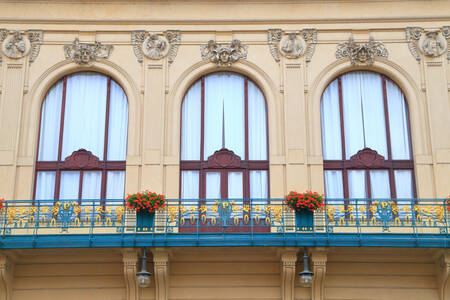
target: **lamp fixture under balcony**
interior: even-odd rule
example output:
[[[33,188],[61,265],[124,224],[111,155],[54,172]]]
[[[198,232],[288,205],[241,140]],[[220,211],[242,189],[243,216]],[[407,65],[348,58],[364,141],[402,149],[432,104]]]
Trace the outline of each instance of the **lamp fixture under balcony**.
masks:
[[[142,257],[141,270],[140,272],[136,273],[136,280],[138,284],[139,287],[144,288],[149,286],[151,281],[151,273],[147,271],[146,267],[147,261],[146,262],[147,257],[146,256],[146,251],[144,247],[143,249],[143,253]]]
[[[314,273],[309,270],[308,265],[308,257],[306,248],[304,249],[303,262],[304,267],[303,271],[298,274],[299,276],[300,285],[303,287],[307,287],[307,288],[312,286],[312,282]]]

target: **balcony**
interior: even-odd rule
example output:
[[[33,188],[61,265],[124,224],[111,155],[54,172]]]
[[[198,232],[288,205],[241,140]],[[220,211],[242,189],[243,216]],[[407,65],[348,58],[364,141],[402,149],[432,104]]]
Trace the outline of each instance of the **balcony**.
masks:
[[[358,199],[327,199],[324,209],[314,213],[312,227],[300,227],[296,225],[295,214],[283,204],[283,199],[265,199],[177,200],[168,200],[165,209],[157,212],[152,226],[141,227],[137,223],[136,213],[125,208],[122,200],[71,201],[67,200],[53,201],[9,201],[0,212],[0,249],[28,248],[102,247],[173,246],[333,246],[434,247],[450,247],[449,228],[450,211],[443,199]]]

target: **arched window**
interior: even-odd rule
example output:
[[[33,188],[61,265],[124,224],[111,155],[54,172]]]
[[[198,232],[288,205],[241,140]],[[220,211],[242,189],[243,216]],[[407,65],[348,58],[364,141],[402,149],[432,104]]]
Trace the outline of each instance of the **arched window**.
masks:
[[[346,73],[331,82],[322,95],[321,108],[322,132],[322,144],[324,163],[325,190],[328,198],[413,198],[415,194],[413,164],[407,105],[403,93],[396,84],[384,76],[377,73],[365,71]]]
[[[268,175],[267,116],[265,99],[260,89],[250,80],[244,76],[228,72],[222,72],[208,75],[201,78],[186,93],[182,106],[181,135],[181,180],[180,197],[185,199],[255,198],[269,198]]]
[[[125,165],[127,145],[128,105],[126,96],[122,88],[113,80],[109,77],[98,73],[86,72],[66,76],[52,87],[48,92],[42,105],[39,140],[38,144],[34,198],[38,200],[47,199],[112,199],[123,198],[125,177]]]

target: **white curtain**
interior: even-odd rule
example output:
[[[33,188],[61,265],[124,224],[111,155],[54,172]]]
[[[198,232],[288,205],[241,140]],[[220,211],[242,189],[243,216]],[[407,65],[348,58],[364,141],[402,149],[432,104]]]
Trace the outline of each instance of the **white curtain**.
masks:
[[[242,199],[243,197],[243,173],[241,172],[229,172],[228,175],[228,198],[231,199]]]
[[[185,97],[182,106],[182,121],[181,128],[182,126],[181,141],[181,160],[200,160],[201,118],[201,79],[190,88]]]
[[[75,151],[83,148],[91,152],[101,160],[103,160],[105,127],[106,102],[107,92],[107,77],[103,75],[94,73],[78,73],[67,78],[66,97],[63,140],[62,151],[62,159],[64,159]]]
[[[263,170],[259,171],[250,171],[250,198],[253,199],[267,199],[268,197],[268,172]]]
[[[76,171],[62,171],[61,174],[60,189],[60,193],[59,198],[62,200],[71,200],[78,199],[79,187],[79,178],[80,172]]]
[[[346,158],[348,159],[358,151],[366,147],[376,150],[379,154],[387,158],[387,146],[385,124],[383,98],[381,75],[370,72],[352,72],[341,76],[342,83],[343,105],[344,126],[346,149]]]
[[[210,75],[205,78],[205,115],[204,158],[205,160],[217,150],[222,149],[222,143],[223,132],[225,133],[224,146],[245,160],[245,125],[244,102],[244,81],[242,76],[230,73],[218,73]]]
[[[123,90],[118,84],[111,80],[110,95],[110,103],[108,133],[108,141],[107,160],[120,161],[126,160],[127,144],[128,115],[128,104],[126,95]]]
[[[125,171],[108,171],[107,174],[106,198],[107,199],[123,199],[124,197],[125,185]]]
[[[220,199],[221,197],[221,193],[220,189],[221,185],[220,175],[222,175],[218,172],[207,172],[206,175],[206,199]]]
[[[396,84],[389,80],[386,80],[386,85],[388,108],[389,123],[391,142],[391,147],[392,159],[411,159],[408,121],[408,113],[404,96]]]
[[[342,171],[340,170],[325,170],[324,172],[325,184],[325,188],[326,198],[335,199],[339,199],[344,198],[343,187],[343,182]]]
[[[181,199],[199,199],[199,171],[182,171],[181,184]]]
[[[248,142],[249,154],[249,160],[267,160],[267,131],[266,108],[266,102],[264,96],[259,88],[255,84],[248,80],[248,131],[249,138]]]
[[[363,170],[349,170],[348,173],[349,196],[349,198],[365,198],[367,197],[366,192],[366,188],[365,171]]]
[[[413,198],[414,194],[413,193],[413,184],[412,171],[410,170],[394,170],[394,175],[396,191],[396,197],[400,199],[408,199]]]
[[[82,193],[82,197],[80,197],[84,200],[95,200],[100,199],[101,193],[101,188],[102,172],[100,171],[84,171],[83,174]],[[82,201],[85,203],[88,201]]]
[[[56,173],[54,172],[46,172],[40,171],[42,172],[37,172],[36,185],[35,199],[38,200],[52,200],[48,203],[52,203],[54,201],[52,201],[55,197],[54,192]],[[43,204],[43,202],[40,203]]]
[[[371,170],[370,173],[371,195],[372,199],[387,199],[391,198],[390,190],[389,175],[387,170]]]
[[[60,131],[60,123],[61,109],[63,86],[63,81],[61,80],[51,88],[43,102],[42,107],[40,130],[39,148],[38,161],[56,161],[58,154],[59,137]]]
[[[323,159],[328,160],[341,160],[342,158],[341,132],[339,98],[338,80],[332,81],[323,93],[322,97],[321,106],[322,141]]]

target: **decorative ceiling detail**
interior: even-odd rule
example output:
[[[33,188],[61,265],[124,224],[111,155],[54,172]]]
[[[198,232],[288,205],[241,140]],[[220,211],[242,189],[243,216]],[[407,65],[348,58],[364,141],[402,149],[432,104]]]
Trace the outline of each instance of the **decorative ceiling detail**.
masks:
[[[383,43],[374,41],[373,37],[370,37],[369,42],[365,44],[359,44],[354,41],[352,36],[348,42],[341,43],[337,46],[336,57],[338,59],[349,57],[350,61],[352,65],[358,65],[365,64],[370,65],[374,63],[375,57],[379,57],[388,58],[388,51]]]
[[[175,60],[180,42],[181,38],[180,32],[177,30],[169,30],[164,33],[165,34],[159,35],[155,33],[151,33],[146,31],[133,31],[131,34],[131,40],[133,45],[133,49],[138,61],[138,62],[142,62],[144,56],[152,60],[158,60],[168,56],[168,62],[171,63]]]
[[[240,59],[246,59],[248,46],[240,42],[240,40],[234,39],[230,44],[226,45],[219,44],[213,40],[208,41],[206,45],[201,45],[201,56],[204,60],[208,59],[213,63],[215,63],[219,66],[229,66]]]
[[[113,45],[105,45],[99,42],[91,43],[80,43],[77,37],[72,44],[68,45],[64,45],[65,58],[71,60],[76,63],[81,65],[86,64],[91,65],[100,58],[108,58],[113,50]]]
[[[440,29],[426,30],[420,27],[408,27],[405,29],[406,37],[410,51],[416,60],[420,61],[421,57],[420,52],[429,57],[438,57],[447,51],[447,59],[450,59],[450,51],[448,48],[450,41],[450,26],[444,26]]]
[[[21,31],[9,31],[5,29],[0,29],[0,34],[1,52],[6,56],[12,59],[19,59],[29,54],[29,61],[32,62],[35,60],[39,53],[40,49],[40,45],[43,40],[43,31],[39,30],[28,30],[27,32]],[[1,55],[0,60],[1,62]]]
[[[306,53],[306,61],[309,62],[313,55],[315,50],[315,46],[317,42],[317,29],[303,29],[301,32],[301,37],[295,32],[285,32],[281,29],[268,29],[268,42],[270,51],[276,62],[280,62],[280,55],[281,55],[289,59],[294,59],[298,58],[302,56]]]

